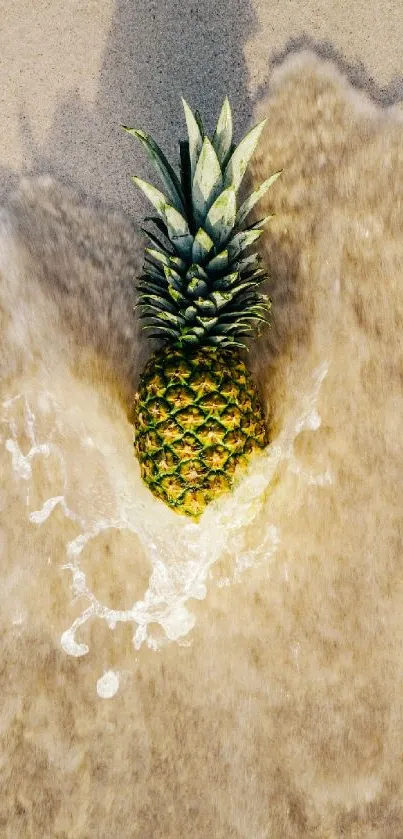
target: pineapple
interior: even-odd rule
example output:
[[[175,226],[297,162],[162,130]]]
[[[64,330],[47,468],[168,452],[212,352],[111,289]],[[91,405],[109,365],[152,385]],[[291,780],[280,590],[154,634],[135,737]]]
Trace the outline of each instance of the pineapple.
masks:
[[[233,145],[231,108],[226,96],[212,140],[206,136],[200,116],[182,98],[189,140],[180,142],[181,173],[179,178],[154,140],[145,132],[122,126],[143,144],[163,183],[165,194],[136,176],[132,178],[159,214],[145,219],[155,225],[156,231],[144,230],[150,241],[139,286],[138,309],[150,337],[160,339],[161,346],[150,358],[142,375],[135,399],[134,419],[135,433],[134,444],[143,479],[153,493],[176,511],[197,519],[211,500],[230,490],[241,467],[247,463],[250,453],[267,445],[264,415],[253,380],[242,358],[245,338],[266,321],[270,306],[269,298],[257,290],[266,275],[260,266],[260,256],[250,248],[263,232],[262,227],[272,216],[245,227],[245,220],[254,206],[282,172],[277,172],[268,179],[238,207],[237,194],[248,164],[257,144],[266,120],[251,129],[238,146]]]

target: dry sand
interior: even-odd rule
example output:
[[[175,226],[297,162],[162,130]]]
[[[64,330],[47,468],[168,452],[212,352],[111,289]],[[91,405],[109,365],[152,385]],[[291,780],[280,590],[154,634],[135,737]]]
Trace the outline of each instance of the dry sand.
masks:
[[[145,207],[130,182],[129,175],[133,173],[148,177],[152,173],[140,148],[119,130],[122,123],[147,129],[171,155],[177,155],[177,141],[184,129],[180,93],[204,115],[210,129],[226,92],[234,109],[239,138],[250,124],[255,100],[264,89],[272,66],[291,50],[310,43],[323,55],[336,57],[354,81],[367,87],[376,100],[387,105],[403,96],[401,47],[403,34],[401,4],[396,0],[379,4],[378,0],[333,0],[287,0],[271,3],[260,0],[222,0],[218,3],[208,1],[154,0],[92,0],[81,4],[78,0],[14,0],[0,0],[0,93],[1,109],[0,150],[0,195],[16,181],[19,171],[47,172],[114,206],[129,210],[138,219]]]

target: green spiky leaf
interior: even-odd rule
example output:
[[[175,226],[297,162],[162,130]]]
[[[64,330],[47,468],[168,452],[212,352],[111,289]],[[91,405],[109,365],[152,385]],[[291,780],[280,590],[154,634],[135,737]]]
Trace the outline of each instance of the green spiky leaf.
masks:
[[[147,257],[145,257],[144,274],[147,278],[148,277],[159,284],[164,278],[164,274],[163,270],[161,266],[154,263]]]
[[[188,221],[192,233],[194,233],[195,223],[194,224],[192,201],[192,192],[191,188],[192,182],[191,165],[190,160],[189,145],[189,141],[180,141],[180,156],[181,166],[180,171],[182,188],[185,200],[185,214]]]
[[[157,249],[151,248],[146,248],[145,251],[148,254],[153,257],[154,260],[160,263],[164,266],[169,267],[169,258],[164,252]]]
[[[198,159],[192,183],[192,197],[194,217],[196,224],[202,226],[210,207],[223,190],[223,182],[220,164],[211,142],[206,136],[203,141],[202,149]]]
[[[166,247],[152,232],[147,230],[146,228],[142,227],[141,229],[155,246],[160,249],[166,249],[167,253],[172,253],[173,255],[173,252],[170,247]]]
[[[192,299],[206,294],[208,290],[207,284],[202,280],[196,277],[192,278],[187,286],[187,292]]]
[[[238,270],[229,274],[219,278],[214,281],[214,290],[226,290],[232,287],[238,281],[239,275]]]
[[[157,311],[169,311],[173,314],[176,314],[177,310],[175,306],[168,303],[169,302],[153,295],[143,295],[141,300],[139,301],[138,308],[144,311],[152,312]]]
[[[186,274],[186,279],[189,280],[195,277],[202,280],[206,281],[208,280],[208,276],[206,272],[202,266],[197,263],[192,263],[188,270]]]
[[[144,220],[146,222],[153,222],[157,228],[164,236],[169,242],[168,230],[166,225],[164,221],[158,215],[157,217],[153,216],[146,216]]]
[[[266,295],[260,294],[254,289],[253,291],[247,290],[240,293],[236,298],[233,303],[229,308],[229,312],[235,307],[239,307],[240,303],[245,306],[245,315],[256,306],[265,308],[269,304],[268,299]]]
[[[264,195],[281,174],[283,170],[280,170],[271,176],[260,185],[258,189],[249,196],[242,204],[237,213],[235,224],[239,227],[255,205]]]
[[[186,219],[171,205],[167,201],[164,195],[150,184],[133,175],[133,180],[136,184],[143,192],[160,214],[166,223],[169,238],[182,256],[188,258],[191,252],[193,241]]]
[[[234,295],[234,291],[226,291],[222,292],[217,290],[212,292],[210,296],[213,300],[218,310],[219,310],[226,306],[230,302]]]
[[[187,301],[183,294],[176,288],[175,288],[173,284],[170,284],[168,290],[168,291],[170,295],[177,305],[177,306],[181,306],[186,305]]]
[[[226,269],[229,261],[228,256],[228,250],[226,249],[222,251],[210,260],[206,267],[207,271],[212,274],[217,274]]]
[[[179,344],[197,345],[200,343],[200,339],[193,331],[185,334],[182,333],[179,338]],[[204,333],[204,330],[200,328],[201,333]]]
[[[243,273],[242,280],[253,279],[260,284],[263,280],[268,279],[269,275],[265,269],[257,269],[259,270],[254,270],[250,272]]]
[[[233,297],[237,296],[242,293],[240,292],[244,292],[247,290],[252,290],[250,289],[256,290],[258,284],[256,282],[252,280],[253,281],[247,280],[249,281],[243,282],[241,283],[234,288]],[[239,299],[238,296],[237,299]]]
[[[220,335],[214,334],[216,335],[209,335],[206,340],[209,344],[214,345],[218,345],[227,347],[238,347],[244,350],[248,348],[242,343],[238,342],[234,340],[230,337],[226,335]]]
[[[196,108],[194,115],[199,128],[202,139],[203,141],[205,136],[205,132],[202,119],[199,111]]]
[[[261,257],[259,253],[254,252],[239,260],[237,260],[236,265],[237,269],[240,273],[244,273],[247,271],[251,272],[252,271],[257,270],[259,265],[261,261]]]
[[[189,260],[191,257],[193,241],[193,237],[190,234],[182,236],[172,236],[172,243],[176,249],[181,255],[184,259]]]
[[[164,217],[164,213],[165,207],[168,203],[165,195],[154,187],[153,185],[136,176],[132,176],[133,181],[140,189],[152,204],[162,217]]]
[[[177,291],[182,291],[183,287],[183,280],[181,276],[175,270],[168,266],[164,266],[164,271],[165,277],[168,284],[173,286]]]
[[[183,313],[184,317],[187,321],[194,321],[197,315],[197,309],[193,306],[188,306],[184,311]]]
[[[219,291],[231,291],[233,297],[234,296],[241,292],[247,289],[256,289],[258,285],[254,280],[250,280],[240,283],[239,285],[233,284],[230,286],[227,285],[218,281],[215,288]]]
[[[245,292],[245,294],[241,294],[231,302],[226,311],[222,316],[223,320],[227,317],[233,321],[240,316],[247,317],[254,317],[255,313],[264,314],[267,312],[270,307],[270,303],[268,301],[264,302],[258,302],[256,293],[249,293]]]
[[[164,213],[167,225],[170,240],[181,237],[189,236],[190,234],[188,223],[182,214],[178,212],[175,208],[170,205],[166,204],[164,209]]]
[[[194,302],[198,309],[198,311],[206,315],[216,315],[216,306],[212,299],[211,300],[212,295],[207,299],[200,297],[195,299]]]
[[[212,205],[206,218],[205,227],[218,248],[225,243],[230,235],[234,225],[236,212],[236,194],[234,186],[230,186],[223,191]]]
[[[137,288],[139,291],[145,289],[147,290],[153,285],[155,289],[159,291],[161,289],[166,288],[165,278],[160,276],[157,278],[151,276],[147,273],[144,273],[140,276]]]
[[[160,298],[164,300],[168,300],[168,295],[166,287],[156,285],[149,281],[139,285],[139,299],[136,305],[138,305],[143,295],[149,294],[154,294]]]
[[[160,271],[151,267],[151,271],[148,266],[144,266],[143,273],[139,278],[140,281],[139,286],[143,283],[147,283],[152,282],[159,286],[165,283],[164,275],[163,271]]]
[[[228,245],[229,258],[234,259],[240,255],[249,247],[261,236],[264,231],[257,229],[256,230],[242,231],[236,234],[230,241]]]
[[[193,237],[190,232],[188,224],[186,220],[176,209],[169,205],[165,205],[165,218],[167,225],[170,240],[180,255],[186,259],[190,258],[192,250],[193,241]]]
[[[189,155],[190,159],[191,181],[193,181],[198,159],[203,145],[203,136],[197,121],[192,111],[182,96],[182,102],[184,109],[189,141]]]
[[[243,232],[245,231],[254,230],[259,228],[263,228],[265,224],[273,218],[275,214],[271,214],[251,224],[244,228],[243,227]]]
[[[226,335],[220,335],[216,333],[208,335],[208,343],[212,345],[216,345],[227,346],[231,343],[231,339]]]
[[[257,318],[257,316],[264,317],[268,314],[269,307],[262,304],[258,304],[250,300],[243,300],[238,298],[232,302],[220,316],[220,319],[223,323],[228,322],[236,323],[241,318],[248,320]]]
[[[229,160],[224,173],[224,186],[227,187],[233,185],[237,192],[250,160],[254,152],[264,127],[267,120],[265,119],[249,131],[235,150]]]
[[[222,324],[227,319],[232,322],[237,322],[243,317],[245,317],[243,309],[238,310],[234,310],[231,314],[227,313],[222,315]],[[255,321],[267,322],[263,312],[257,311],[259,312],[251,312],[250,315],[246,319],[254,322]]]
[[[164,185],[166,192],[174,207],[181,213],[185,212],[183,191],[178,178],[162,151],[155,141],[149,135],[142,131],[122,126],[126,132],[135,137],[140,141],[146,150],[147,154],[160,176]]]
[[[179,272],[183,272],[184,271],[186,267],[186,263],[184,260],[177,256],[171,257],[170,255],[169,260],[170,264],[173,269]]]
[[[154,333],[158,333],[156,337],[165,338],[169,340],[176,340],[178,336],[178,332],[165,326],[162,326],[158,324],[147,324],[142,326],[144,331],[148,330],[152,330],[152,335],[146,336],[151,340],[153,339]]]
[[[201,263],[205,261],[214,246],[214,242],[203,228],[200,227],[194,239],[192,250],[192,261]]]
[[[218,322],[218,318],[216,317],[211,317],[199,316],[201,317],[197,317],[197,321],[205,330],[209,331],[213,329],[216,325]]]
[[[218,120],[217,126],[213,136],[212,144],[216,153],[221,166],[222,166],[227,155],[230,150],[232,142],[232,134],[233,130],[231,109],[227,95],[224,100]]]
[[[204,330],[199,326],[194,325],[196,324],[189,325],[188,323],[181,331],[181,337],[187,335],[192,335],[192,334],[198,337],[199,338],[203,336],[203,334]]]
[[[178,314],[173,314],[167,311],[162,311],[154,316],[158,319],[177,326],[184,323],[184,319]]]
[[[224,334],[229,335],[232,333],[236,333],[242,329],[253,331],[253,325],[248,323],[247,321],[241,323],[240,321],[236,323],[219,323],[215,326],[214,331],[215,334]]]

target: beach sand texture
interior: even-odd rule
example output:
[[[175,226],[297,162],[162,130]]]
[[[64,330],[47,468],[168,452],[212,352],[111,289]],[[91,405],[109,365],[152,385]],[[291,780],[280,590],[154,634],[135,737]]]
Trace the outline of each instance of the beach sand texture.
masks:
[[[3,210],[0,219],[0,490],[1,613],[0,832],[8,839],[107,839],[176,839],[187,835],[225,839],[399,839],[403,834],[403,577],[402,573],[403,305],[403,162],[399,10],[354,3],[346,17],[342,4],[282,4],[271,9],[223,2],[218,10],[171,2],[146,6],[66,3],[29,12],[17,4],[2,25],[8,65],[1,149]],[[268,121],[249,176],[249,186],[282,167],[285,172],[259,207],[256,218],[275,212],[260,248],[272,276],[267,286],[273,300],[273,326],[251,347],[250,360],[268,410],[271,443],[265,460],[253,465],[249,501],[217,509],[197,536],[176,526],[142,486],[132,452],[131,399],[147,351],[132,313],[143,242],[137,222],[148,208],[128,181],[128,173],[154,178],[137,145],[119,132],[120,122],[147,129],[173,157],[183,127],[179,92],[204,114],[211,129],[226,91],[233,106],[237,136],[266,115]],[[141,620],[118,619],[150,592]],[[220,548],[209,556],[212,533]],[[77,619],[76,636],[65,632]]]

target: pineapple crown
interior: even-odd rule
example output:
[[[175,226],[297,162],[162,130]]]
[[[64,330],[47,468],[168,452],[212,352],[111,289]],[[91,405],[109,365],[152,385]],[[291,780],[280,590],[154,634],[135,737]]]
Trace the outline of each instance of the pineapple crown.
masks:
[[[138,306],[144,328],[150,330],[150,337],[157,337],[180,348],[202,345],[245,346],[242,338],[251,335],[256,327],[265,322],[271,306],[271,299],[257,290],[268,274],[260,268],[261,256],[255,252],[247,253],[263,232],[262,226],[273,216],[268,216],[247,227],[244,221],[256,203],[281,174],[281,170],[270,177],[237,208],[237,193],[266,121],[262,121],[248,132],[237,147],[232,141],[232,118],[229,100],[225,97],[212,141],[206,136],[199,112],[193,112],[182,97],[189,139],[180,142],[180,180],[156,142],[146,132],[121,126],[143,144],[164,185],[165,195],[149,183],[137,177],[132,178],[154,207],[158,214],[144,220],[153,222],[163,240],[142,227],[152,245],[147,247],[143,273],[140,278]]]

